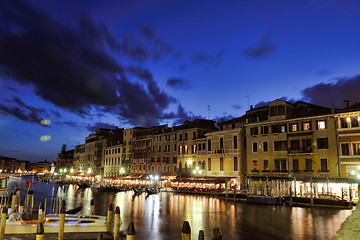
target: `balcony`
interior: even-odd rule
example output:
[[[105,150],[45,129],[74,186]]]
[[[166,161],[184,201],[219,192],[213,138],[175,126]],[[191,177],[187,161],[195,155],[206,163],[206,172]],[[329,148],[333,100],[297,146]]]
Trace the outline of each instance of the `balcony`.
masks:
[[[225,149],[218,149],[214,150],[214,153],[217,154],[223,154],[227,152],[227,150]]]
[[[289,154],[298,154],[309,153],[313,153],[313,147],[311,146],[307,146],[309,147],[303,147],[299,149],[289,149]]]

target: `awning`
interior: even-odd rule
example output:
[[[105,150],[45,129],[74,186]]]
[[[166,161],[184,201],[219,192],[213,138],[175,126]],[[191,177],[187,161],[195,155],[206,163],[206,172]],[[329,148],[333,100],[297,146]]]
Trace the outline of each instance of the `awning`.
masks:
[[[180,178],[172,179],[171,182],[178,183],[212,183],[219,184],[227,182],[225,177],[204,177],[202,178]]]

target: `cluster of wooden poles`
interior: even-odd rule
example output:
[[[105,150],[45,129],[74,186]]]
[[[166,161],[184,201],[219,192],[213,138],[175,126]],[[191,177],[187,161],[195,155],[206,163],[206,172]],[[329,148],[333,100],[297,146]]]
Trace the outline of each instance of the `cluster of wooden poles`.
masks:
[[[20,203],[20,190],[16,185],[11,196],[4,196],[0,198],[1,206],[0,240],[4,240],[5,236],[6,221],[8,214],[13,214],[16,210],[21,213],[25,211],[32,213],[34,208],[34,193],[31,189],[27,194],[25,200],[25,207],[22,201]],[[115,217],[114,213],[113,203],[110,203],[108,208],[106,226],[106,232],[112,234],[114,240],[135,240],[135,229],[133,221],[128,225],[126,233],[120,232],[120,226],[121,222],[120,213],[120,209],[117,205],[115,209]],[[65,200],[54,199],[53,208],[53,213],[59,213],[59,225],[58,240],[63,240],[64,238],[66,208],[66,204]],[[38,212],[36,234],[36,240],[44,240],[44,224],[46,204],[46,199],[45,202],[41,202],[39,206]],[[191,229],[188,221],[184,221],[182,229],[182,240],[191,240]],[[213,229],[212,240],[222,240],[222,236],[219,229]],[[95,215],[95,202],[92,198],[90,210],[91,215]],[[200,229],[198,237],[199,240],[204,240],[204,231]],[[101,233],[98,238],[102,239],[103,235]]]
[[[191,229],[190,225],[188,221],[184,221],[182,229],[182,240],[191,240]],[[219,229],[218,228],[214,228],[216,229],[213,229],[212,238],[212,240],[222,240],[222,236]],[[202,230],[200,230],[198,236],[198,240],[204,240],[205,238],[204,231]]]

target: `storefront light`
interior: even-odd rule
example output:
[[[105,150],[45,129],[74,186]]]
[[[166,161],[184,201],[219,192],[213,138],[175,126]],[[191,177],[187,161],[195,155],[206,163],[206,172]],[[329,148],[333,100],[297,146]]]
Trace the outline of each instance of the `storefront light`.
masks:
[[[63,169],[60,169],[60,173],[64,172],[63,171]]]

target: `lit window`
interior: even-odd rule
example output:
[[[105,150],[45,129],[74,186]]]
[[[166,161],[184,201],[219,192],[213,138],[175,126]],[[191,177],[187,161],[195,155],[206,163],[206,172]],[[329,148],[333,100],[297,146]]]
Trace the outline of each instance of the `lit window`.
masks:
[[[311,130],[311,127],[310,122],[304,122],[303,125],[303,130],[306,131]]]
[[[291,127],[291,131],[294,132],[298,131],[298,125],[296,124],[292,124]]]
[[[318,129],[325,129],[326,128],[325,121],[323,120],[319,121],[318,122]]]

